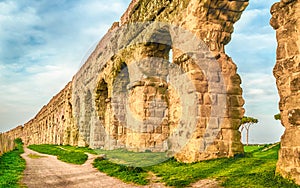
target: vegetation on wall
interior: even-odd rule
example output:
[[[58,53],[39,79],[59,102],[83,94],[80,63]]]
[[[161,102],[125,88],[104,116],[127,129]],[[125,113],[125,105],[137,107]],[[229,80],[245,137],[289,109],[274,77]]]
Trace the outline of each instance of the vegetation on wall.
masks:
[[[274,117],[275,120],[281,120],[281,114],[279,113],[277,114],[275,114]]]

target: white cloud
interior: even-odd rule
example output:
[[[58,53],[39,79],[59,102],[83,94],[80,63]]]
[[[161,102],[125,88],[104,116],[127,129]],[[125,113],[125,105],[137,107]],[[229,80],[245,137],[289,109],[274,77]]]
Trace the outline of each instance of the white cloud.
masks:
[[[235,27],[235,31],[238,32],[245,32],[250,33],[252,28],[263,23],[258,21],[261,19],[268,19],[270,18],[269,9],[249,9],[251,10],[246,9],[243,13],[241,17],[241,20],[243,21],[239,21],[234,25]]]
[[[242,85],[244,93],[244,97],[246,98],[246,102],[248,102],[254,105],[267,103],[269,102],[277,105],[278,99],[279,101],[278,96],[276,88],[275,78],[271,75],[270,74],[258,73],[247,73],[243,74],[242,72],[243,83]]]
[[[84,3],[80,4],[75,8],[78,10],[86,14],[94,15],[98,15],[100,11],[101,12],[107,12],[117,14],[123,13],[122,10],[124,10],[124,6],[128,6],[129,5],[126,1],[120,2],[113,1],[109,3],[99,3],[98,1],[94,0],[93,0],[88,3]]]
[[[251,0],[250,2],[249,0],[250,8],[265,8],[270,9],[270,8],[275,2],[279,2],[279,0],[262,0],[264,1],[260,0]]]
[[[269,51],[274,49],[275,46],[276,48],[276,39],[275,32],[271,31],[271,32],[264,34],[260,34],[254,33],[250,34],[242,33],[237,33],[233,35],[233,40],[231,46],[230,44],[230,48],[234,49],[234,47],[236,51],[247,52],[255,52],[263,50]]]
[[[9,14],[17,9],[17,6],[15,2],[11,1],[3,1],[5,2],[0,2],[0,10],[1,14],[5,15]]]
[[[276,51],[276,45],[277,45],[275,32],[269,24],[270,15],[268,7],[255,8],[250,4],[247,10],[246,10],[237,24],[235,24],[235,31],[232,35],[232,41],[226,46],[226,50],[229,55],[233,58],[234,62],[238,65],[239,71],[244,73],[255,72],[259,71],[263,73],[272,74],[272,69],[275,63]]]
[[[56,0],[50,1],[7,1],[0,2],[0,88],[0,131],[5,131],[18,125],[23,124],[35,115],[40,109],[45,104],[65,86],[80,67],[81,61],[88,51],[106,32],[114,21],[118,21],[121,15],[129,4],[129,0],[123,1],[114,0],[109,2],[96,0],[86,1],[60,1]]]
[[[247,110],[245,115],[255,117],[259,119],[259,123],[251,128],[250,133],[250,143],[269,143],[279,141],[284,129],[280,124],[280,122],[274,120],[273,115],[278,113],[278,104],[279,98],[274,77],[273,76],[272,71],[276,61],[276,44],[277,46],[275,32],[269,24],[269,21],[271,16],[269,11],[272,4],[276,2],[276,0],[267,0],[263,1],[259,0],[250,1],[249,6],[243,14],[240,20],[235,25],[235,31],[232,36],[232,40],[226,47],[227,53],[231,56],[238,67],[238,71],[242,79],[243,96],[245,100],[244,108]],[[243,139],[245,142],[245,136],[243,133]]]

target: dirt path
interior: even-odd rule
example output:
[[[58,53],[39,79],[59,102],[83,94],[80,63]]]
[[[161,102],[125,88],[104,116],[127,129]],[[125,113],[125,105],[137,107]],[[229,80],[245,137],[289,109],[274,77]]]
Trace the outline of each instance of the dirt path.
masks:
[[[89,154],[89,158],[85,164],[81,165],[77,165],[65,163],[57,160],[56,156],[47,155],[38,153],[27,148],[24,148],[25,152],[22,156],[26,161],[26,167],[23,178],[22,183],[28,186],[28,188],[43,188],[41,187],[50,188],[88,188],[115,187],[120,188],[145,187],[164,187],[161,185],[157,184],[146,186],[138,186],[130,184],[127,184],[115,178],[107,176],[107,175],[98,171],[97,169],[93,168],[92,163],[95,157],[95,156]],[[38,155],[43,157],[37,158],[33,158],[29,155]]]
[[[106,187],[117,188],[131,188],[135,187],[144,188],[161,188],[166,187],[159,183],[155,183],[150,185],[144,186],[138,186],[131,184],[127,184],[115,178],[107,176],[106,174],[100,172],[93,167],[92,163],[95,157],[95,156],[89,154],[89,158],[85,164],[81,165],[77,165],[65,163],[60,161],[54,156],[37,153],[37,152],[24,148],[25,152],[22,156],[26,161],[26,168],[22,182],[25,185],[29,188],[39,188],[43,187],[48,188],[102,188]],[[209,182],[212,180],[200,180],[198,186],[196,182],[193,187],[216,187],[216,182]],[[36,158],[29,156],[42,156]]]

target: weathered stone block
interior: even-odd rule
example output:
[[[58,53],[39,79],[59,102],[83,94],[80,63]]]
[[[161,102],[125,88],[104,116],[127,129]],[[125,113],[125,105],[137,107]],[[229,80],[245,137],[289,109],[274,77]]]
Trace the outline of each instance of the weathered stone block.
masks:
[[[299,137],[300,131],[299,127],[300,123],[299,107],[300,101],[298,72],[299,74],[299,54],[300,48],[299,43],[300,39],[297,31],[300,27],[299,20],[300,13],[299,12],[299,1],[293,0],[282,0],[282,1],[273,5],[271,9],[272,18],[270,23],[276,31],[278,45],[277,52],[277,61],[273,71],[276,81],[280,97],[279,107],[281,112],[281,121],[286,129],[281,141],[281,148],[279,154],[279,159],[277,165],[277,171],[285,177],[294,179],[300,185],[300,167],[298,159],[299,155],[300,140]]]

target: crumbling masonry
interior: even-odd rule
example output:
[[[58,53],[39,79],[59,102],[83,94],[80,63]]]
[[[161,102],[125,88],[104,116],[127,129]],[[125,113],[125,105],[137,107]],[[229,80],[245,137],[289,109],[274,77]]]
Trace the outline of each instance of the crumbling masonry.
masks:
[[[279,154],[279,160],[277,166],[277,171],[285,177],[290,178],[294,178],[299,185],[300,183],[300,0],[282,0],[281,2],[274,4],[271,10],[272,18],[270,22],[272,26],[276,31],[276,35],[278,43],[277,52],[277,61],[273,71],[275,76],[280,97],[280,101],[279,105],[281,117],[281,121],[285,128],[285,132],[281,140],[281,148]]]
[[[237,67],[225,53],[224,46],[230,42],[233,30],[233,24],[237,21],[248,4],[248,0],[226,0],[222,1],[214,0],[133,0],[119,22],[114,23],[112,27],[99,43],[92,54],[67,86],[57,95],[28,123],[6,133],[12,138],[21,137],[26,145],[48,143],[56,144],[87,145],[93,148],[103,148],[107,149],[124,148],[135,151],[168,151],[178,143],[171,140],[185,140],[178,151],[174,148],[173,153],[176,159],[185,162],[192,162],[222,157],[231,157],[237,154],[243,153],[243,147],[240,141],[241,136],[239,130],[240,120],[244,114],[241,84],[241,80],[236,71]],[[271,23],[277,31],[278,46],[277,63],[274,70],[281,99],[280,107],[283,123],[287,129],[283,139],[278,166],[278,171],[286,176],[299,177],[299,169],[300,139],[295,135],[300,135],[299,126],[299,68],[299,23],[298,19],[299,1],[290,1],[284,0],[272,8],[273,17]],[[198,53],[197,59],[191,55],[192,51],[184,51],[178,47],[177,43],[186,44],[186,39],[182,36],[177,38],[170,26],[176,26],[188,31],[206,44],[211,53]],[[182,94],[194,101],[195,108],[185,108],[182,101]],[[184,74],[188,81],[186,85],[172,74]],[[143,61],[143,71],[139,72],[134,67]],[[180,67],[175,71],[164,71],[173,66]],[[186,91],[188,83],[192,83],[193,91]],[[221,83],[225,83],[218,90],[212,87]],[[158,29],[152,29],[156,23],[162,23]],[[135,124],[132,118],[136,120],[138,126],[125,124],[129,122]],[[126,26],[138,23],[134,29]],[[195,63],[200,59],[203,64],[199,66]],[[219,68],[212,68],[215,62]],[[209,78],[210,72],[215,75]],[[183,119],[187,114],[190,118]],[[221,108],[214,108],[217,104]],[[128,108],[132,113],[127,113]],[[171,84],[176,83],[177,87]]]

